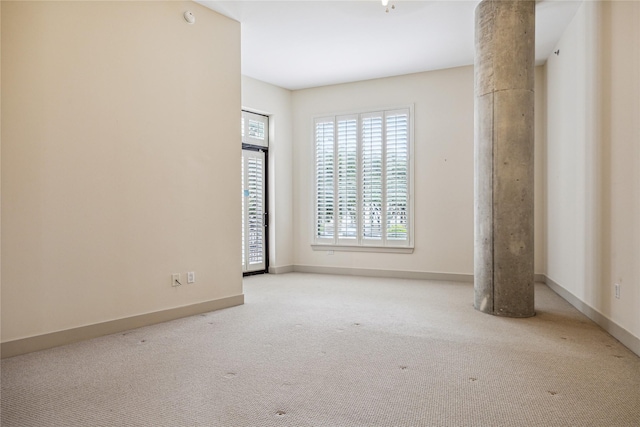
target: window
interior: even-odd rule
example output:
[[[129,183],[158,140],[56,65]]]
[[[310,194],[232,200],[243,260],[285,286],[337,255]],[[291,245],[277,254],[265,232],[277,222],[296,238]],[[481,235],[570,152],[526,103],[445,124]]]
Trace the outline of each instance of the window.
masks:
[[[261,147],[268,147],[268,117],[245,111],[242,111],[241,127],[242,131],[242,143]]]
[[[330,246],[351,250],[383,248],[410,248],[412,244],[412,210],[410,196],[411,184],[411,109],[404,109],[316,118],[314,122],[315,164],[315,202],[314,249]]]

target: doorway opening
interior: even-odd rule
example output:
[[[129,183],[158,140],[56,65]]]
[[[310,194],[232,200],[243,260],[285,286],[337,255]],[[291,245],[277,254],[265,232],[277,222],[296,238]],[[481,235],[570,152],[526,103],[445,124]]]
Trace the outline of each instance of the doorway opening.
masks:
[[[268,269],[268,199],[267,188],[268,166],[268,117],[243,110],[242,115],[242,267],[243,275],[248,275],[266,273]]]

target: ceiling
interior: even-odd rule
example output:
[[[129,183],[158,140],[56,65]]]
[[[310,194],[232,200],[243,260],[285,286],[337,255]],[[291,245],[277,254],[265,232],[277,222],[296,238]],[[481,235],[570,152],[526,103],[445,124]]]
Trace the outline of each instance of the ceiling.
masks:
[[[278,86],[292,90],[469,65],[474,62],[474,11],[479,1],[436,1],[390,0],[389,6],[394,5],[387,13],[379,0],[333,1],[268,1],[219,1],[203,0],[198,2],[241,23],[242,74]],[[558,40],[583,1],[542,0],[536,3],[536,60],[538,64],[544,63],[553,50]]]

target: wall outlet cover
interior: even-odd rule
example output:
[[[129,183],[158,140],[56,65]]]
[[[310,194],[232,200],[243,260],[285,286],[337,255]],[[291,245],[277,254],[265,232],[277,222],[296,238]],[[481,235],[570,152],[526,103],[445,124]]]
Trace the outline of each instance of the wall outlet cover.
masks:
[[[171,285],[172,287],[176,287],[181,285],[180,278],[180,274],[178,273],[176,274],[172,274],[171,277]]]

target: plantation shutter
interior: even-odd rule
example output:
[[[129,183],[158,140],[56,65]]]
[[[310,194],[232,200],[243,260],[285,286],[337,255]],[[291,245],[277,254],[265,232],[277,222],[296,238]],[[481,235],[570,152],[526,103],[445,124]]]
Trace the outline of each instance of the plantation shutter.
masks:
[[[327,119],[317,119],[315,125],[315,174],[316,216],[315,233],[317,241],[324,241],[333,242],[335,235],[334,210],[335,202],[334,175],[335,177],[334,132],[334,118]]]
[[[374,250],[385,247],[393,247],[393,252],[412,249],[411,210],[410,192],[411,108],[336,116],[315,119],[314,126],[315,158],[315,218],[314,243],[318,245],[334,245],[342,250],[353,250],[346,247],[370,247]]]
[[[242,211],[241,219],[242,233],[242,271],[246,270],[246,245],[245,238],[246,240],[245,229],[245,202],[246,188],[245,175],[244,170],[245,164],[244,151],[241,160],[241,187],[242,195],[241,199]]]
[[[245,271],[264,269],[266,265],[265,252],[264,202],[264,188],[265,158],[263,152],[258,151],[242,150],[243,164],[243,200],[242,204],[243,212],[243,266]]]
[[[386,127],[386,202],[385,208],[386,216],[386,240],[408,241],[408,209],[409,187],[408,163],[409,157],[409,116],[408,111],[394,111],[385,113]]]
[[[371,243],[382,241],[383,217],[383,132],[382,128],[383,122],[382,113],[370,113],[362,116],[362,156],[361,161],[362,197],[362,212],[361,216],[362,226],[362,240]]]
[[[339,117],[337,121],[337,154],[338,158],[337,165],[338,170],[337,183],[338,207],[338,239],[355,240],[357,237],[357,212],[358,174],[357,170],[358,148],[357,140],[358,126],[357,116],[347,116],[345,117]]]
[[[269,132],[268,117],[253,113],[242,111],[242,143],[263,147],[268,147],[268,138]]]

